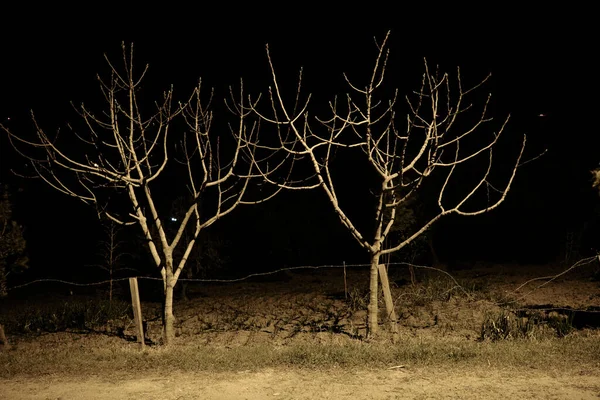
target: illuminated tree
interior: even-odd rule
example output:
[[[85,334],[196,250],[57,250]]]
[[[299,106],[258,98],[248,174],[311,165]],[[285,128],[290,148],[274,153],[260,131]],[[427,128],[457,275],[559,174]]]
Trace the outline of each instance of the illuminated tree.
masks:
[[[103,215],[120,224],[139,226],[154,262],[161,274],[164,286],[164,344],[170,343],[174,337],[173,290],[202,230],[210,226],[242,204],[254,204],[272,198],[279,190],[251,190],[249,184],[252,179],[268,177],[271,172],[279,174],[286,163],[285,155],[277,161],[274,154],[262,152],[259,159],[255,157],[258,126],[248,119],[252,105],[246,103],[242,83],[237,93],[231,88],[228,105],[237,120],[222,131],[213,130],[212,91],[205,98],[200,81],[188,97],[176,102],[172,87],[161,95],[158,101],[148,101],[152,94],[141,90],[149,66],[139,70],[134,66],[133,47],[122,45],[122,66],[116,65],[105,56],[110,72],[108,79],[98,76],[104,106],[98,114],[84,104],[76,108],[83,124],[80,131],[72,126],[67,134],[48,135],[32,114],[35,136],[31,138],[15,133],[5,126],[0,126],[7,134],[13,146],[33,168],[33,176],[38,177],[56,190],[96,207],[99,215]],[[171,235],[165,227],[165,221],[170,218],[169,208],[174,199],[183,195],[189,200],[183,207],[184,211]],[[256,172],[256,166],[268,161],[280,167]],[[181,240],[187,231],[188,241]],[[202,200],[203,210],[198,206]]]
[[[488,111],[490,97],[484,98],[478,109],[471,105],[473,94],[489,79],[465,88],[459,68],[455,75],[431,70],[426,61],[420,86],[406,98],[407,114],[399,112],[399,90],[389,91],[383,85],[388,66],[388,34],[378,48],[373,68],[364,84],[355,84],[344,74],[350,92],[329,102],[329,115],[323,118],[313,117],[309,111],[311,96],[302,94],[302,72],[292,97],[280,83],[268,47],[267,52],[273,86],[269,88],[270,110],[252,108],[262,121],[275,127],[279,136],[264,148],[273,151],[284,151],[307,165],[312,175],[311,180],[298,183],[273,179],[266,170],[256,166],[275,187],[295,190],[321,188],[342,224],[370,256],[370,296],[368,310],[369,336],[378,331],[378,284],[383,256],[399,251],[417,239],[442,217],[452,214],[467,216],[479,215],[497,208],[505,199],[521,161],[526,141],[525,136],[510,156],[511,162],[501,159],[506,173],[502,183],[492,183],[493,152],[509,119],[494,127]],[[373,229],[361,227],[347,210],[353,198],[341,198],[337,179],[345,165],[337,166],[335,162],[341,152],[352,155],[357,164],[365,168],[355,180],[368,179],[366,187],[373,196],[373,207],[362,207],[365,213],[372,211]],[[400,235],[395,235],[396,242],[386,241],[395,226],[401,209],[430,181],[440,183],[434,194],[436,210],[428,219]],[[387,315],[394,316],[393,303],[386,301]],[[473,169],[481,173],[472,179]]]

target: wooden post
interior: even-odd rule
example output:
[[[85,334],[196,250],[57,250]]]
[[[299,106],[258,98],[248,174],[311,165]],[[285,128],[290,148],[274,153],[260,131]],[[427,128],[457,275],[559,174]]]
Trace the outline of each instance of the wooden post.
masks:
[[[392,297],[390,289],[386,266],[383,264],[379,264],[378,267],[379,275],[381,280],[383,291],[387,314],[391,324],[391,328],[393,335],[393,340],[395,344],[398,334],[397,319],[395,311]]]
[[[144,335],[144,331],[142,319],[141,303],[140,302],[138,286],[137,278],[136,277],[132,278],[129,278],[130,288],[132,301],[132,305],[134,314],[134,318],[136,326],[138,342],[140,343],[140,347],[143,349],[145,345]]]
[[[346,266],[345,261],[343,261],[343,265],[344,281],[344,286],[345,300],[349,299],[348,298],[347,280],[346,270]]]
[[[10,349],[10,346],[7,339],[5,335],[4,329],[2,324],[0,324],[0,350],[3,349]]]

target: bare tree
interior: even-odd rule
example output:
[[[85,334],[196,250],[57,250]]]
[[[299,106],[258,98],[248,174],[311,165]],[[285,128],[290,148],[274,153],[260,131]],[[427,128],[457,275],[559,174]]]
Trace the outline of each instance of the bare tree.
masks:
[[[174,337],[173,290],[201,231],[229,213],[241,204],[253,204],[272,198],[280,189],[250,190],[249,183],[252,178],[263,178],[252,168],[274,158],[265,156],[261,160],[255,159],[258,126],[247,119],[252,105],[246,104],[242,84],[238,91],[230,90],[229,110],[236,114],[236,122],[220,133],[212,132],[213,114],[211,110],[213,91],[205,99],[200,82],[184,101],[176,102],[172,86],[156,103],[146,101],[148,95],[140,90],[149,66],[139,70],[134,68],[133,47],[122,44],[122,65],[118,66],[105,56],[110,72],[109,79],[98,77],[105,107],[99,115],[83,104],[76,108],[82,120],[83,133],[70,126],[69,134],[50,135],[40,125],[32,113],[36,136],[32,139],[14,133],[5,126],[0,126],[8,135],[13,146],[34,169],[32,176],[40,178],[56,190],[97,207],[98,212],[123,225],[137,224],[141,229],[155,264],[159,268],[164,286],[164,344],[170,343]],[[173,199],[182,195],[190,199],[173,235],[168,234],[164,222]],[[188,242],[180,240],[189,226],[193,226]],[[180,257],[175,257],[177,246],[186,246],[179,251]],[[276,165],[284,165],[285,155]],[[269,170],[279,174],[281,168]],[[263,169],[262,174],[267,176],[271,173]],[[199,205],[200,200],[203,205],[202,215]]]
[[[310,189],[318,187],[325,193],[340,221],[370,256],[370,296],[368,310],[368,331],[371,336],[378,332],[378,271],[383,256],[401,250],[425,232],[440,218],[452,214],[471,216],[482,214],[497,208],[505,199],[520,164],[526,141],[525,136],[517,147],[503,184],[497,185],[491,183],[493,151],[508,121],[508,117],[494,129],[483,130],[492,120],[488,112],[490,97],[484,98],[478,110],[473,108],[469,98],[488,78],[470,88],[464,87],[459,68],[456,75],[430,70],[426,60],[420,88],[406,97],[407,110],[404,129],[400,129],[401,118],[397,110],[400,104],[398,90],[388,91],[390,95],[385,99],[384,81],[389,53],[389,32],[379,46],[372,72],[364,85],[354,83],[344,74],[350,93],[329,102],[330,116],[326,118],[314,118],[309,114],[310,94],[306,96],[302,93],[302,70],[299,78],[293,103],[286,102],[287,94],[277,78],[276,70],[267,45],[267,53],[273,85],[269,88],[270,110],[253,109],[261,119],[277,128],[278,138],[273,145],[264,148],[287,152],[310,166],[313,180],[295,184],[290,181],[279,181],[267,176],[268,181],[278,187],[290,189]],[[374,229],[360,227],[346,207],[353,199],[340,199],[334,164],[337,153],[342,151],[360,154],[374,197],[373,215]],[[429,181],[440,183],[436,193],[436,212],[412,231],[395,237],[400,239],[394,243],[386,242],[398,216],[398,210]],[[468,180],[463,172],[474,167],[481,173],[478,178]],[[393,305],[386,301],[388,315],[393,315]],[[258,167],[265,176],[269,172]]]

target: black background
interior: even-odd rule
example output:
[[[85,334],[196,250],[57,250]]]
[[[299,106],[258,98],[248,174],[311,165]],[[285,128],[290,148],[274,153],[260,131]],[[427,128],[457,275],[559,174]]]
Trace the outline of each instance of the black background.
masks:
[[[499,164],[512,162],[522,135],[528,134],[527,159],[547,150],[545,156],[521,169],[505,202],[499,209],[481,217],[450,217],[441,221],[435,235],[443,259],[454,260],[531,263],[554,263],[560,256],[568,230],[583,230],[582,253],[593,255],[598,238],[595,231],[595,209],[598,203],[589,171],[598,165],[596,110],[596,65],[593,60],[591,27],[585,21],[586,10],[533,9],[525,16],[523,10],[470,10],[453,15],[441,10],[403,10],[402,14],[393,15],[374,4],[367,10],[346,10],[324,14],[322,10],[242,10],[218,12],[169,5],[169,10],[101,7],[84,10],[4,10],[1,44],[0,119],[16,132],[32,130],[28,111],[33,110],[48,131],[78,119],[69,103],[101,104],[95,75],[106,71],[103,54],[119,58],[121,40],[135,45],[137,60],[151,64],[148,80],[152,90],[164,90],[172,84],[183,94],[189,92],[200,76],[222,99],[229,85],[236,85],[242,77],[248,91],[264,91],[270,82],[265,46],[268,42],[282,81],[293,91],[299,67],[304,67],[306,90],[312,92],[317,106],[346,91],[341,73],[366,81],[375,56],[374,35],[380,40],[391,29],[391,52],[388,84],[404,93],[420,83],[424,57],[451,73],[459,66],[466,82],[474,83],[492,72],[492,78],[482,91],[493,93],[492,116],[500,120],[511,114],[502,152],[494,156]],[[367,261],[367,255],[340,225],[321,192],[286,193],[263,206],[241,208],[214,226],[231,241],[231,266],[241,271],[296,265]],[[10,168],[19,170],[24,161],[13,153],[3,134],[0,143],[0,180],[24,187],[16,206],[19,220],[26,228],[32,268],[28,276],[86,275],[85,263],[95,246],[99,230],[95,210],[38,182],[26,182],[11,175]],[[349,188],[348,207],[357,219],[370,215],[371,209]],[[226,122],[227,114],[217,111],[216,120]]]

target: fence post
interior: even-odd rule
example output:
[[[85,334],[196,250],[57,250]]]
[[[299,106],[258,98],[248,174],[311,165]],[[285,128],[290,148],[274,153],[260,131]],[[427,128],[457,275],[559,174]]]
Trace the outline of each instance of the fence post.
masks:
[[[343,266],[344,282],[344,286],[345,300],[349,299],[348,298],[347,278],[346,269],[346,264],[344,260],[343,262]]]
[[[4,348],[5,349],[10,349],[10,346],[5,334],[4,329],[2,324],[0,324],[0,350]]]
[[[137,278],[138,277],[129,278],[130,288],[132,301],[132,305],[136,327],[138,341],[140,344],[141,349],[143,349],[145,345],[144,334],[144,330],[142,320],[142,315]]]
[[[378,265],[379,275],[381,280],[386,308],[391,325],[391,329],[393,334],[393,342],[395,343],[398,338],[398,332],[397,319],[394,307],[393,300],[390,289],[387,271],[386,267],[383,263]]]

